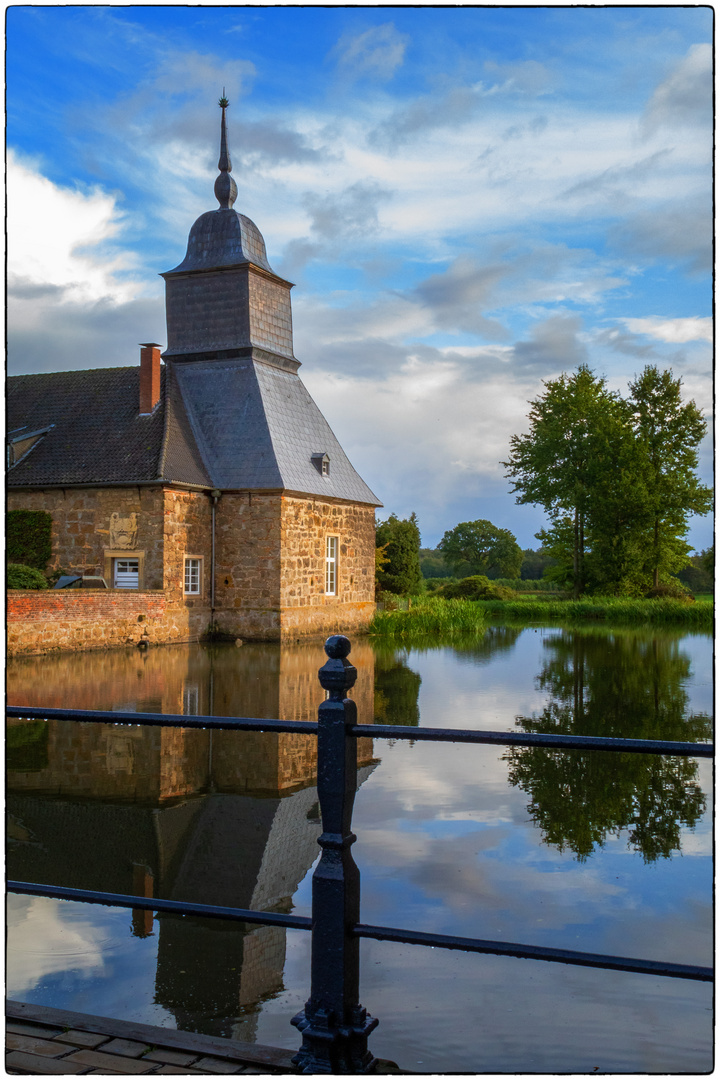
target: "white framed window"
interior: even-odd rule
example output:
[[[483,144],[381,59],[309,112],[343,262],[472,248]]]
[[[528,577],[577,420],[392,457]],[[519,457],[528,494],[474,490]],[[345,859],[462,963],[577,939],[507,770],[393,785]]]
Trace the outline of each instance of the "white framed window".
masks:
[[[184,593],[187,595],[200,595],[201,591],[201,577],[202,559],[193,557],[186,557],[184,561]]]
[[[337,573],[338,551],[338,537],[329,535],[326,539],[325,572],[325,593],[328,595],[337,595]]]
[[[127,589],[139,589],[139,559],[135,558],[114,558],[114,565],[113,582],[114,588]]]

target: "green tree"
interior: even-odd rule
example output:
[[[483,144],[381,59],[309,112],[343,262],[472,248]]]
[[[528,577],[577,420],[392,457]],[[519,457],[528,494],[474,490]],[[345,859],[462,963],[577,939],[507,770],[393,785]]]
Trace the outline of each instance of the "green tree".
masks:
[[[601,471],[612,467],[608,435],[617,430],[617,413],[622,407],[619,397],[608,390],[604,379],[596,377],[584,364],[576,372],[545,383],[545,392],[531,404],[529,434],[511,436],[511,455],[505,466],[518,502],[542,505],[551,520],[551,530],[537,535],[559,564],[553,576],[559,581],[565,572],[575,596],[581,595],[586,586],[586,532],[595,488]]]
[[[520,578],[524,580],[541,580],[547,571],[555,565],[555,560],[545,548],[541,547],[536,551],[529,548],[523,550],[523,559],[520,571]]]
[[[474,521],[461,523],[445,533],[438,546],[445,562],[458,577],[480,574],[487,576],[502,576],[514,578],[519,575],[523,554],[514,536],[509,530],[496,527],[488,520],[480,519]]]
[[[690,556],[688,565],[678,572],[677,576],[681,583],[688,587],[692,593],[712,593],[714,588],[714,560],[713,547]]]
[[[518,502],[542,505],[551,520],[548,527],[537,534],[547,552],[557,561],[547,575],[580,596],[585,591],[609,594],[644,594],[687,564],[689,548],[684,539],[690,514],[708,512],[711,496],[696,478],[697,448],[706,426],[695,404],[680,401],[680,380],[651,366],[632,384],[628,400],[608,390],[604,379],[598,378],[584,365],[574,373],[546,383],[544,393],[531,404],[529,433],[512,437],[510,459],[504,463]]]
[[[715,564],[714,544],[708,548],[700,552],[700,556],[702,569],[714,580]]]
[[[393,513],[385,522],[379,522],[376,529],[376,548],[383,548],[387,563],[377,571],[376,580],[381,590],[400,595],[414,595],[422,590],[422,579],[419,556],[420,546],[420,533],[416,516],[413,512],[409,519],[400,519]]]
[[[451,570],[446,564],[441,553],[435,549],[425,548],[421,548],[419,553],[421,573],[425,579],[436,578],[443,578],[451,576]]]
[[[648,533],[645,539],[644,563],[654,586],[687,564],[690,548],[684,539],[688,529],[688,519],[691,514],[706,514],[711,508],[712,497],[709,489],[700,484],[696,472],[698,461],[698,446],[706,431],[706,423],[694,402],[683,403],[681,397],[681,379],[674,379],[670,370],[659,371],[656,366],[647,366],[639,377],[630,384],[629,408],[632,427],[644,454],[649,475],[647,495]]]

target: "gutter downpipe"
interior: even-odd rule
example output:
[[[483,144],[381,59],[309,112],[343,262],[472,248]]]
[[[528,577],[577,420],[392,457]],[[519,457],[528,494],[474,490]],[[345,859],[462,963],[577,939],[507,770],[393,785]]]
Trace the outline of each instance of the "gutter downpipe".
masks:
[[[215,601],[215,529],[216,507],[218,501],[222,494],[221,490],[215,489],[211,493],[212,500],[211,515],[211,622],[214,623]]]

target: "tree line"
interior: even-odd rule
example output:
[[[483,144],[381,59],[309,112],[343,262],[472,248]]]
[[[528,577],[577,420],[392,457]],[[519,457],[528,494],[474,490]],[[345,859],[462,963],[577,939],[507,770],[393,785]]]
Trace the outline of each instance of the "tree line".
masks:
[[[392,515],[376,527],[376,570],[379,591],[410,595],[422,591],[424,577],[484,575],[489,578],[550,579],[574,595],[658,595],[678,577],[700,592],[712,587],[713,549],[691,558],[686,538],[690,515],[707,513],[712,507],[712,493],[697,478],[698,448],[707,426],[695,403],[681,401],[681,379],[650,365],[630,385],[626,399],[608,389],[606,381],[583,364],[577,371],[544,383],[544,392],[531,404],[529,433],[511,436],[509,460],[502,462],[518,503],[542,505],[550,524],[535,535],[541,543],[539,551],[522,550],[511,532],[483,519],[460,523],[446,532],[435,550],[422,549],[417,515],[404,520]]]

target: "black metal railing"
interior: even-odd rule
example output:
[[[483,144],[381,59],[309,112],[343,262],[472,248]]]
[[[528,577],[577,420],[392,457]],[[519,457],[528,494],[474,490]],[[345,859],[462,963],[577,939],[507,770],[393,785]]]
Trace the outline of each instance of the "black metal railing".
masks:
[[[312,881],[312,918],[14,881],[7,882],[8,891],[107,905],[272,925],[312,932],[310,995],[303,1011],[291,1019],[302,1035],[302,1045],[294,1060],[300,1072],[349,1074],[373,1072],[376,1061],[368,1047],[368,1036],[377,1023],[359,1003],[359,941],[366,938],[700,981],[713,981],[713,969],[705,967],[438,934],[360,923],[360,875],[350,848],[356,838],[351,829],[357,770],[357,737],[364,737],[532,746],[569,750],[595,750],[711,758],[715,752],[711,744],[505,732],[357,724],[356,704],[346,696],[358,674],[347,658],[351,647],[349,639],[337,634],[324,643],[328,659],[319,672],[319,680],[328,697],[318,705],[318,722],[293,721],[15,707],[6,708],[9,717],[190,728],[257,731],[317,735],[317,784],[323,831],[318,840],[322,853]]]

